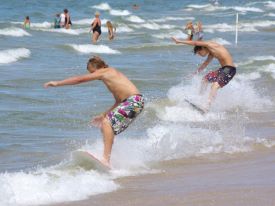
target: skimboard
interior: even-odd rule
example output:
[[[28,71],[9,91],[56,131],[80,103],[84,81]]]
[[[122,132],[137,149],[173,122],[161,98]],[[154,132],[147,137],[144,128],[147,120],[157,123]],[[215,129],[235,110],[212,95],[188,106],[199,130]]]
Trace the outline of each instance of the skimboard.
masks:
[[[86,151],[77,150],[77,151],[72,152],[72,157],[76,164],[88,170],[93,169],[97,170],[101,172],[107,172],[111,170],[112,169],[101,162],[101,161],[92,154]]]
[[[187,99],[184,99],[185,101],[186,102],[194,109],[202,114],[205,114],[207,112],[201,108]]]

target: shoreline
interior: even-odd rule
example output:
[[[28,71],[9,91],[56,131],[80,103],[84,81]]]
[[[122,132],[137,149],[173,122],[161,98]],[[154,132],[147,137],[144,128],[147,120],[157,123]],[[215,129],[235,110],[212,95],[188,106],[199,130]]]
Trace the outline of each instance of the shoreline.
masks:
[[[121,189],[113,192],[93,196],[86,200],[56,204],[52,204],[55,206],[64,206],[113,205],[117,206],[122,205],[128,206],[137,205],[171,205],[178,206],[182,205],[225,206],[239,205],[246,206],[270,206],[275,205],[275,199],[274,195],[275,191],[275,165],[271,163],[275,161],[275,147],[254,152],[243,153],[220,159],[207,160],[204,158],[195,158],[187,163],[186,160],[180,160],[163,162],[166,171],[158,174],[151,174],[117,179],[117,182],[121,185]]]

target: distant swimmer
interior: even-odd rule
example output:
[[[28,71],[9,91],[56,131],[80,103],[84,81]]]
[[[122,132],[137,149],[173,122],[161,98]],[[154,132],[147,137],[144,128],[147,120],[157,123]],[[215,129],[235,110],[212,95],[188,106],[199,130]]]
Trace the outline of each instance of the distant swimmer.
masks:
[[[217,94],[217,90],[223,87],[228,84],[231,79],[233,78],[236,73],[236,68],[234,65],[233,60],[231,55],[227,49],[221,45],[215,42],[207,41],[192,41],[184,40],[182,41],[172,37],[172,40],[177,44],[185,44],[189,45],[194,46],[194,53],[199,55],[203,57],[207,56],[207,59],[203,63],[197,70],[195,73],[198,73],[205,69],[210,62],[215,58],[220,62],[221,68],[217,69],[216,71],[212,71],[207,74],[203,77],[201,88],[201,93],[204,92],[207,87],[208,83],[212,83],[211,89],[205,111],[208,111],[211,105]]]
[[[114,37],[116,30],[116,26],[115,28],[109,20],[108,22],[107,20],[106,25],[108,29],[108,34],[109,40],[115,39],[114,38]]]
[[[60,27],[63,28],[65,27],[65,19],[66,17],[64,11],[60,14]]]
[[[26,29],[30,29],[30,23],[31,25],[30,21],[30,17],[28,16],[26,16],[23,24],[23,28]]]
[[[193,21],[189,21],[189,23],[188,21],[185,27],[186,34],[188,35],[187,39],[185,40],[192,40],[193,38],[194,32],[194,28],[192,22]]]
[[[139,9],[139,5],[135,4],[134,5],[133,3],[132,8],[135,10]]]
[[[70,29],[72,25],[71,19],[68,9],[64,9],[65,19],[65,27],[66,29]]]
[[[95,13],[95,18],[92,23],[91,26],[91,28],[90,32],[93,31],[92,40],[92,42],[95,44],[96,43],[98,39],[101,34],[101,22],[100,17],[99,19],[100,13],[98,12]]]
[[[92,119],[91,124],[95,126],[100,128],[103,135],[104,148],[102,160],[101,160],[105,165],[110,166],[110,160],[112,147],[114,139],[114,135],[117,135],[126,129],[141,112],[144,107],[144,97],[140,93],[136,86],[122,73],[114,68],[109,67],[100,57],[91,57],[87,63],[87,69],[89,73],[84,75],[71,77],[60,81],[51,81],[44,84],[44,88],[50,87],[54,87],[66,85],[74,85],[90,81],[97,80],[101,80],[112,94],[114,96],[115,102],[112,107],[107,110],[101,114],[97,116]]]
[[[60,19],[60,14],[59,13],[55,15],[54,22],[54,28],[61,28],[60,24],[61,18]]]

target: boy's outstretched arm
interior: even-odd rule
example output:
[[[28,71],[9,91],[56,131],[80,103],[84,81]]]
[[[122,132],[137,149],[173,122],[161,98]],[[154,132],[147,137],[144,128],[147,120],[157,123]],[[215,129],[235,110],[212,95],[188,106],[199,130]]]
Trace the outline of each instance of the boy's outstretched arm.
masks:
[[[50,87],[54,87],[68,85],[73,85],[78,84],[89,81],[96,80],[100,79],[102,76],[102,72],[96,71],[96,72],[84,75],[71,77],[63,80],[57,81],[50,81],[44,84],[45,89],[46,88]]]
[[[200,41],[184,40],[180,40],[174,37],[171,37],[172,40],[177,44],[184,44],[194,46],[199,46],[206,47],[208,46],[208,42]]]

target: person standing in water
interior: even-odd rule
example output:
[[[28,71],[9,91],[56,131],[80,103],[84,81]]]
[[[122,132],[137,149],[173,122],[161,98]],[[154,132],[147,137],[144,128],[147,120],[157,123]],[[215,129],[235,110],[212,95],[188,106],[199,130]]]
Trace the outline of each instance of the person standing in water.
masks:
[[[101,22],[100,17],[99,19],[100,13],[98,12],[95,13],[95,18],[92,23],[91,26],[90,32],[93,31],[92,40],[92,42],[95,44],[96,43],[98,39],[101,34]]]
[[[116,26],[115,28],[109,20],[108,22],[107,20],[106,25],[108,29],[108,34],[109,40],[113,40],[114,38],[115,33],[116,29]]]
[[[56,14],[54,21],[54,28],[57,29],[55,28],[60,28],[60,22],[61,20],[59,12],[58,14]]]
[[[31,25],[30,21],[30,17],[28,16],[26,16],[23,24],[23,28],[26,29],[30,29],[30,23]]]
[[[198,68],[195,73],[197,74],[204,70],[215,57],[219,62],[221,66],[219,69],[210,72],[205,75],[202,80],[201,89],[201,93],[205,91],[207,87],[208,83],[212,83],[211,89],[206,107],[203,109],[207,112],[216,96],[218,89],[222,88],[229,83],[236,73],[236,68],[234,65],[232,57],[228,50],[223,46],[215,42],[207,41],[199,41],[179,40],[173,37],[172,36],[172,40],[177,44],[184,44],[194,46],[194,54],[198,54],[198,55],[203,57],[207,56],[207,58]]]
[[[66,17],[64,12],[63,11],[60,15],[60,28],[64,28],[65,26],[65,19]]]
[[[70,16],[68,9],[64,9],[65,19],[65,27],[66,29],[70,29],[72,25],[71,19]]]
[[[115,135],[117,135],[126,129],[141,112],[144,107],[144,99],[135,85],[122,73],[114,68],[110,67],[99,57],[93,57],[89,59],[87,65],[87,69],[89,73],[84,75],[71,77],[60,81],[50,81],[44,84],[44,88],[61,86],[68,85],[74,85],[90,81],[97,80],[101,80],[112,94],[114,96],[115,104],[101,114],[97,116],[92,119],[91,124],[95,126],[100,128],[103,135],[104,148],[102,160],[101,160],[104,165],[110,166],[110,160],[112,147]]]
[[[189,23],[188,21],[185,27],[186,33],[188,36],[186,40],[192,40],[193,39],[194,29],[192,22],[193,21],[189,21]]]
[[[202,40],[204,35],[202,27],[202,24],[199,20],[196,25],[195,33],[197,37],[197,40]]]

